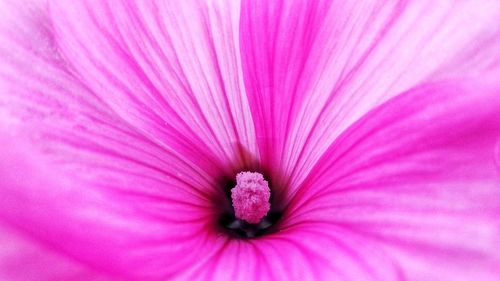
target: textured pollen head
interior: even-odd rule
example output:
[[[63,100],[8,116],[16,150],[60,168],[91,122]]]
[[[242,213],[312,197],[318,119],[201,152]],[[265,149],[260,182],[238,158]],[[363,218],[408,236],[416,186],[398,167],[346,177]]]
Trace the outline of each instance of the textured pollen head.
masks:
[[[270,197],[270,189],[267,182],[264,178],[262,174],[254,172],[239,172],[236,177],[237,184],[231,191],[232,204],[234,208],[236,217],[249,223],[259,223],[262,218],[267,214],[270,209],[270,205],[269,201]]]

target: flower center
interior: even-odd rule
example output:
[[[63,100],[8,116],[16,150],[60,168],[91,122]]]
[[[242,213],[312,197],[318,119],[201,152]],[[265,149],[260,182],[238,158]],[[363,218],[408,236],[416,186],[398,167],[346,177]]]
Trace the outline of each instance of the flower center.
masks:
[[[277,225],[283,214],[283,205],[278,192],[273,192],[273,186],[272,182],[263,176],[265,174],[258,172],[249,172],[239,172],[235,177],[222,177],[220,183],[225,192],[227,201],[214,201],[216,209],[220,209],[220,215],[217,221],[218,225],[223,232],[235,238],[241,238],[245,239],[257,237],[272,233],[278,230]]]
[[[231,191],[232,204],[235,211],[236,218],[252,224],[257,224],[265,217],[270,209],[270,205],[269,201],[271,193],[268,183],[264,178],[262,174],[255,172],[241,172],[237,174],[236,179],[237,184]]]

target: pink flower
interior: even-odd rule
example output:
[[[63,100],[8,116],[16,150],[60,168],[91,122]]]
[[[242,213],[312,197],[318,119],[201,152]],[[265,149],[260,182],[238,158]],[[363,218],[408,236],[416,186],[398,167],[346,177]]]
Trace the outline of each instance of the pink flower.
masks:
[[[0,280],[394,280],[439,281],[500,280],[500,6],[498,1],[262,1],[258,0],[168,1],[8,1],[0,3]]]

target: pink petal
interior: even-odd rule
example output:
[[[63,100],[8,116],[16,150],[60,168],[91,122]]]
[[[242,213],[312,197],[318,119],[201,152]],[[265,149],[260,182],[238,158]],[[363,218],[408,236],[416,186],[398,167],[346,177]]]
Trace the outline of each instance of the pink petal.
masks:
[[[207,161],[199,152],[210,153],[203,145],[197,149],[179,145],[177,138],[169,138],[159,142],[153,141],[126,123],[73,75],[54,44],[52,31],[44,7],[19,2],[10,4],[3,1],[0,28],[0,162],[0,222],[21,233],[48,252],[47,259],[54,253],[94,272],[130,279],[164,279],[196,263],[200,255],[217,250],[217,243],[210,243],[209,238],[214,239],[214,198],[220,198],[222,191],[216,184],[219,163]],[[192,251],[193,247],[206,250]],[[0,268],[0,272],[5,273],[8,269]],[[174,131],[165,129],[173,136]]]
[[[242,5],[241,39],[242,57],[245,81],[256,129],[262,161],[270,167],[280,167],[283,171],[284,184],[295,188],[308,173],[335,138],[369,110],[396,95],[426,80],[447,77],[479,75],[486,70],[498,69],[500,58],[499,44],[500,10],[498,1],[377,1],[257,1],[247,0]]]
[[[407,280],[497,280],[500,276],[500,255],[498,251],[500,244],[500,173],[495,166],[495,148],[500,135],[500,83],[483,76],[483,82],[455,80],[422,86],[400,96],[370,112],[337,139],[318,163],[300,189],[291,205],[284,228],[315,224],[327,234],[331,229],[342,228],[362,235],[367,242],[376,242],[380,251],[384,251],[399,265]]]
[[[110,276],[104,276],[84,266],[80,263],[73,261],[66,256],[61,256],[59,253],[51,251],[51,249],[39,244],[34,243],[32,239],[26,237],[22,237],[21,233],[13,231],[5,227],[0,227],[0,269],[0,280],[7,281],[24,281],[28,280],[47,281],[59,280],[62,281],[79,281],[77,280],[87,281],[110,280]]]
[[[364,237],[345,229],[329,227],[327,232],[315,225],[300,225],[302,226],[252,240],[226,240],[221,237],[218,241],[214,241],[218,249],[205,258],[203,263],[199,263],[184,274],[180,275],[180,280],[334,280],[350,281],[355,280],[376,280],[385,281],[398,280],[401,275],[396,263],[387,256],[383,250],[376,249],[370,241],[365,241]],[[221,248],[217,242],[224,243]]]
[[[57,34],[58,47],[87,85],[125,120],[159,144],[176,150],[189,148],[198,152],[198,156],[225,166],[240,165],[252,157],[258,157],[253,126],[243,84],[239,54],[238,34],[239,6],[237,2],[211,1],[207,4],[202,1],[117,1],[112,3],[100,1],[52,1],[51,14]]]

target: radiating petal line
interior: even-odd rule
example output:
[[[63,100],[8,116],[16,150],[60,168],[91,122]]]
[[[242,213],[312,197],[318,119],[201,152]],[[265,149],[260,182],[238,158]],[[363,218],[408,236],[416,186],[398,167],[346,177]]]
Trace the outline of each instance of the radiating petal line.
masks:
[[[89,87],[123,118],[156,142],[168,146],[174,145],[171,140],[173,131],[181,143],[195,150],[205,146],[211,153],[200,151],[201,155],[221,165],[221,169],[228,173],[237,166],[241,167],[257,160],[258,156],[254,130],[242,80],[239,54],[238,29],[239,2],[234,1],[227,3],[216,1],[207,3],[203,1],[163,2],[149,1],[134,2],[124,1],[114,1],[112,8],[109,2],[98,3],[83,1],[72,2],[52,1],[51,12],[57,34],[57,40],[62,52]]]
[[[425,81],[464,76],[480,76],[483,71],[499,71],[494,62],[499,60],[500,54],[497,47],[499,10],[495,1],[485,1],[480,4],[476,1],[444,1],[437,3],[430,1],[382,1],[360,2],[330,1],[243,1],[240,37],[245,81],[262,155],[268,158],[262,160],[269,166],[284,171],[279,181],[293,192],[333,141],[347,128],[368,111],[402,92]]]

